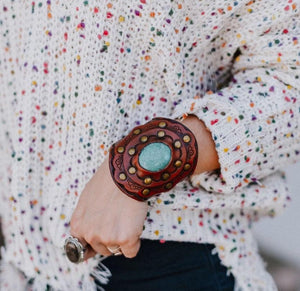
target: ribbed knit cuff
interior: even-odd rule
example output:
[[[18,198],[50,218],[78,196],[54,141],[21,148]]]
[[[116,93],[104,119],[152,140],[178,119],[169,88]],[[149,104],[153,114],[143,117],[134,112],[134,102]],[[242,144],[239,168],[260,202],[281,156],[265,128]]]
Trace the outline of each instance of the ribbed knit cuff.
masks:
[[[177,108],[173,115],[173,118],[179,118],[188,115],[196,115],[199,119],[203,121],[211,133],[218,154],[220,166],[220,173],[215,172],[208,172],[198,175],[194,175],[191,179],[193,185],[198,186],[200,185],[208,191],[224,193],[229,193],[240,187],[256,180],[253,172],[255,167],[256,161],[255,142],[252,140],[249,132],[242,121],[242,117],[235,108],[227,104],[213,100],[218,96],[212,95],[205,99],[197,99],[184,102]]]

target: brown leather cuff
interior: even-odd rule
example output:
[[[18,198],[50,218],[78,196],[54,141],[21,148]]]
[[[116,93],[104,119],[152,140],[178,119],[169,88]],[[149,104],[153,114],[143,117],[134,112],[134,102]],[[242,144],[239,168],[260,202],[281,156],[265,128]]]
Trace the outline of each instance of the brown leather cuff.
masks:
[[[181,123],[174,120],[163,118],[156,118],[144,125],[135,128],[124,138],[113,145],[110,150],[110,169],[113,180],[120,189],[131,198],[141,201],[146,200],[156,194],[168,191],[189,175],[195,170],[198,158],[198,151],[196,139],[191,131]]]

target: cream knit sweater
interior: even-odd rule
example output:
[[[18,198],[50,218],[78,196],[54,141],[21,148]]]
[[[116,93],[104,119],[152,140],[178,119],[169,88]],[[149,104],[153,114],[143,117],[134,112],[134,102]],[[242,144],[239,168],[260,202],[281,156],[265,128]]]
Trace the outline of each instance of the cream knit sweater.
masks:
[[[265,215],[275,215],[283,209],[288,199],[286,187],[278,169],[299,159],[300,141],[300,39],[299,0],[170,0],[34,1],[18,1],[2,0],[0,7],[0,207],[6,244],[2,252],[1,290],[24,290],[28,280],[34,277],[33,290],[45,290],[47,283],[55,290],[94,290],[95,286],[89,275],[92,271],[104,282],[110,271],[94,269],[98,258],[79,265],[69,264],[61,248],[69,229],[69,221],[81,191],[104,159],[110,146],[129,132],[134,126],[145,123],[155,117],[177,118],[189,114],[194,114],[204,121],[214,138],[221,166],[220,172],[205,173],[183,182],[171,191],[151,199],[142,238],[213,243],[221,261],[236,278],[236,290],[276,290],[273,280],[265,271],[250,230],[252,222]]]

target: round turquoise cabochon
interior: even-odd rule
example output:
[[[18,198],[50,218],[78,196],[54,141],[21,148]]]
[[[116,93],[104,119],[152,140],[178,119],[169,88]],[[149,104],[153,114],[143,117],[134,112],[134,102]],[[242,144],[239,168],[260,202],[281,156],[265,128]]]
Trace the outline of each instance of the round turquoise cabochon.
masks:
[[[139,164],[145,169],[152,172],[157,172],[164,169],[169,163],[171,159],[171,150],[168,146],[163,143],[151,143],[143,148],[139,156]]]

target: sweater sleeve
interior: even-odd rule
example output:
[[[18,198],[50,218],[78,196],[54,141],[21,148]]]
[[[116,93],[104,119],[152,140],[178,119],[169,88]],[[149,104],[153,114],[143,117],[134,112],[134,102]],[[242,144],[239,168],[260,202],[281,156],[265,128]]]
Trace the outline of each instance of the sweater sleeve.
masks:
[[[192,183],[196,186],[200,185],[209,191],[224,193],[229,193],[252,182],[258,183],[262,179],[282,167],[300,159],[300,48],[298,40],[300,36],[300,26],[299,15],[294,14],[293,18],[291,14],[287,17],[278,17],[278,21],[273,21],[271,27],[265,27],[265,31],[256,32],[247,29],[241,30],[240,37],[243,41],[239,48],[241,54],[235,59],[232,70],[233,78],[229,85],[217,92],[207,93],[203,98],[188,100],[180,105],[177,109],[174,116],[195,115],[202,120],[210,131],[216,147],[221,167],[219,172],[204,173],[192,177]]]

